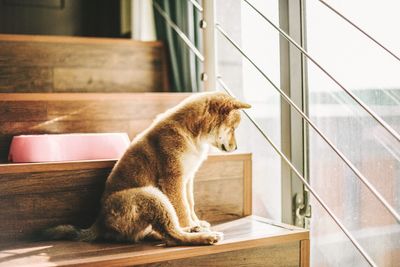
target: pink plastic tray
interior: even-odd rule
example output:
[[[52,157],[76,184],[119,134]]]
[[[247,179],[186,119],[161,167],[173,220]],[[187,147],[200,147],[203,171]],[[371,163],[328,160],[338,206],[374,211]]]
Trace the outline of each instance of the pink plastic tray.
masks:
[[[13,137],[8,158],[10,162],[19,163],[39,162],[60,161],[95,160],[98,159],[119,159],[130,144],[129,138],[126,133],[106,133],[84,134],[80,133],[78,134],[60,134],[38,135],[23,135]]]

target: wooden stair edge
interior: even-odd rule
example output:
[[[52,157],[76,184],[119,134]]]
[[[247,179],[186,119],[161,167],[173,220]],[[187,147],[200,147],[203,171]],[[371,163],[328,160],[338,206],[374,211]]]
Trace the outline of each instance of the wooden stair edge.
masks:
[[[15,42],[37,42],[60,43],[75,43],[77,44],[82,43],[86,43],[90,44],[97,43],[99,44],[104,43],[127,43],[135,45],[156,46],[163,46],[163,43],[160,41],[144,41],[134,40],[126,38],[117,38],[95,37],[69,36],[65,36],[61,35],[57,36],[51,35],[37,35],[15,34],[0,34],[0,43],[5,41],[10,42],[10,41]]]
[[[48,171],[76,170],[83,169],[93,169],[110,168],[114,166],[117,160],[118,159],[106,159],[102,160],[84,160],[76,161],[54,162],[28,163],[5,163],[0,164],[0,174],[13,173],[35,172]],[[241,152],[243,153],[219,154],[209,154],[207,161],[213,162],[229,160],[251,160],[251,153]]]
[[[106,93],[102,92],[98,93],[88,93],[84,92],[68,93],[55,92],[41,93],[0,93],[0,102],[9,101],[58,101],[60,100],[65,101],[88,100],[128,100],[136,99],[143,100],[144,97],[147,100],[157,100],[158,98],[176,100],[177,97],[181,97],[184,98],[196,93],[165,92],[126,92]]]
[[[245,249],[250,249],[258,247],[279,244],[296,241],[308,240],[308,233],[298,232],[287,235],[285,241],[279,236],[268,237],[257,239],[258,238],[238,240],[228,243],[224,243],[207,246],[185,247],[185,249],[177,249],[172,251],[168,250],[163,253],[159,253],[155,254],[151,253],[143,253],[142,255],[135,257],[131,257],[129,253],[120,254],[110,258],[110,256],[99,256],[93,259],[75,260],[68,261],[68,260],[59,262],[56,266],[93,266],[94,263],[97,266],[114,266],[135,265],[153,263],[175,260],[195,257],[234,251]]]
[[[125,248],[123,252],[107,253],[103,254],[104,250],[99,251],[99,255],[83,255],[82,257],[56,260],[53,262],[45,262],[52,266],[119,266],[145,264],[176,260],[209,255],[255,248],[294,242],[299,242],[299,253],[309,253],[301,246],[302,242],[309,242],[309,231],[304,229],[291,226],[286,227],[287,225],[275,222],[271,224],[272,221],[256,216],[248,216],[234,221],[215,226],[213,229],[218,231],[222,229],[226,230],[233,227],[234,228],[250,226],[248,236],[244,235],[233,238],[229,238],[219,243],[209,246],[196,246],[174,247],[166,248],[154,246],[143,250],[129,251],[129,247],[142,246],[137,244],[126,245],[116,249]],[[257,224],[265,227],[276,228],[283,228],[282,232],[265,233],[260,230],[251,229],[252,224]],[[299,255],[300,261],[307,256]],[[47,266],[42,262],[37,266]],[[48,242],[43,246],[48,246],[52,244]],[[0,249],[0,256],[2,252]]]

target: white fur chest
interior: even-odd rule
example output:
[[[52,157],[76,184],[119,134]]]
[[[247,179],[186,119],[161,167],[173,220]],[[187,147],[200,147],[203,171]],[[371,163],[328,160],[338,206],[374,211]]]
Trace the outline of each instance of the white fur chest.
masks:
[[[209,146],[208,144],[203,144],[198,147],[192,149],[183,154],[181,161],[183,169],[183,177],[184,181],[186,181],[192,178],[203,162],[207,157],[208,156]]]

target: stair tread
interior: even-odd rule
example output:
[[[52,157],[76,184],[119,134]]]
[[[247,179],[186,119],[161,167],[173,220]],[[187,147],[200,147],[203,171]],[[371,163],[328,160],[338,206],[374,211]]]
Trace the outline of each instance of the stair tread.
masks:
[[[124,265],[142,264],[193,257],[264,246],[279,244],[287,242],[304,240],[309,238],[309,234],[307,230],[279,223],[275,223],[269,220],[255,216],[249,216],[237,220],[215,225],[212,229],[224,232],[225,240],[215,245],[207,246],[165,247],[159,243],[122,244],[112,243],[93,243],[62,241],[53,242],[17,243],[10,245],[2,245],[0,249],[0,266],[53,266],[86,265],[106,266],[115,265],[115,266]]]
[[[0,174],[5,173],[18,173],[31,172],[52,171],[71,170],[88,169],[109,168],[113,167],[117,160],[118,159],[106,159],[102,160],[85,160],[77,161],[55,162],[29,163],[8,163],[0,164]],[[227,160],[242,160],[247,158],[252,153],[235,152],[237,153],[223,154],[222,153],[210,154],[208,157],[208,161],[212,162],[216,161]]]

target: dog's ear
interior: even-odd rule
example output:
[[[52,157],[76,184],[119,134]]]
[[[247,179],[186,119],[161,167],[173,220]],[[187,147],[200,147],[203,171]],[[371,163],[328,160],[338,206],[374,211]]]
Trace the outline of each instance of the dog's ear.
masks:
[[[249,108],[252,106],[248,104],[235,99],[230,97],[225,97],[223,98],[217,98],[211,99],[208,103],[209,112],[212,114],[228,115],[232,110],[240,109],[245,108]]]

